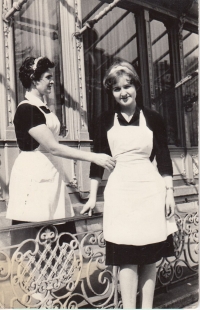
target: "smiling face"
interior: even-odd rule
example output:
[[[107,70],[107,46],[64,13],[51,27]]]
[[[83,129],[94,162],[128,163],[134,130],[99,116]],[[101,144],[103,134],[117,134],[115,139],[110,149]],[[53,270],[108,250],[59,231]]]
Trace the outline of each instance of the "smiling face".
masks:
[[[132,84],[131,83],[130,78],[128,75],[124,73],[117,78],[117,82],[113,85],[112,90],[113,95],[115,99],[120,106],[122,112],[134,112],[136,107],[136,100],[135,102],[136,96],[136,89],[134,85]]]
[[[54,83],[52,70],[48,69],[47,71],[42,74],[40,79],[39,81],[35,81],[35,86],[37,90],[41,96],[50,94],[51,92],[52,87]]]

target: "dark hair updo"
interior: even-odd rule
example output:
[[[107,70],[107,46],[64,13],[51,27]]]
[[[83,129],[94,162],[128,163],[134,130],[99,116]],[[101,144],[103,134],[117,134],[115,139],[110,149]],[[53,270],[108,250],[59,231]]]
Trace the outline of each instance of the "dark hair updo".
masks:
[[[33,57],[27,57],[22,64],[19,70],[19,78],[23,86],[27,89],[29,89],[31,86],[33,80],[38,81],[39,81],[43,73],[47,71],[49,69],[54,67],[54,63],[50,61],[47,57],[41,57],[37,58]]]
[[[129,62],[122,60],[124,61],[116,61],[111,65],[107,71],[103,81],[103,84],[106,90],[109,92],[111,91],[114,84],[116,84],[118,77],[124,75],[122,74],[126,74],[130,79],[130,83],[134,85],[136,88],[137,91],[140,88],[141,84],[140,80],[137,73],[136,72],[135,68]]]

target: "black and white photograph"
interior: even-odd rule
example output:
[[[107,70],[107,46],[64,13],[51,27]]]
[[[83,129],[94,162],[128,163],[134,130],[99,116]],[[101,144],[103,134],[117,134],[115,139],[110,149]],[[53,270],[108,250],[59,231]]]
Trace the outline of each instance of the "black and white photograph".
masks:
[[[0,0],[0,212],[0,309],[199,309],[199,252],[198,245],[199,217],[199,107],[198,100],[199,34],[199,0]]]

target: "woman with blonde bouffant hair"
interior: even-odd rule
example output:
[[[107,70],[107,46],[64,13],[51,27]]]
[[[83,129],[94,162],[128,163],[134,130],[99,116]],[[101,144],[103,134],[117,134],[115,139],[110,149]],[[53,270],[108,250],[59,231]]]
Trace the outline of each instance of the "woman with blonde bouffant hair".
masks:
[[[156,275],[156,262],[163,257],[174,256],[174,251],[172,234],[177,230],[174,215],[175,200],[173,195],[172,164],[168,148],[166,131],[163,119],[158,113],[142,106],[141,102],[137,102],[137,95],[140,85],[140,80],[133,66],[125,61],[117,61],[109,68],[105,76],[103,83],[106,90],[113,95],[116,104],[114,112],[108,110],[96,120],[98,124],[94,142],[94,152],[104,152],[112,156],[116,161],[115,169],[110,174],[104,193],[103,231],[106,242],[106,264],[121,267],[119,271],[123,308],[136,309],[136,300],[137,291],[139,287],[140,308],[152,309]],[[90,196],[81,213],[89,211],[90,216],[96,204],[98,186],[101,181],[104,169],[92,163],[90,172],[91,184]],[[156,157],[157,168],[152,162]]]

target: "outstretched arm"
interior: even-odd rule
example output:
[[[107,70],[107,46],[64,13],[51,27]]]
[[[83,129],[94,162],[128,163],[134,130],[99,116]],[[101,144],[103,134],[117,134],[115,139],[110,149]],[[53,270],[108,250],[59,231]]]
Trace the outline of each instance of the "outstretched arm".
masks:
[[[80,213],[81,214],[85,214],[83,213],[88,212],[89,217],[90,216],[92,215],[92,211],[94,208],[96,204],[97,197],[97,193],[99,185],[101,181],[101,179],[99,178],[93,178],[95,179],[91,179],[90,191],[90,195],[89,199],[85,205],[84,206]]]
[[[35,127],[33,127],[29,130],[29,134],[41,145],[49,152],[53,155],[65,158],[87,161],[88,161],[107,169],[108,171],[112,171],[115,165],[115,162],[113,158],[106,154],[98,154],[90,152],[81,151],[68,146],[59,144],[54,137],[54,136],[50,129],[44,124]]]

